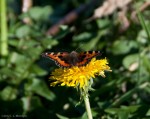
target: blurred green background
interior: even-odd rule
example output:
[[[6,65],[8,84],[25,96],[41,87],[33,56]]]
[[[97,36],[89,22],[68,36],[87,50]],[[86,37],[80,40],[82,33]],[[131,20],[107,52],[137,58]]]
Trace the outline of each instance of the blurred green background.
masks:
[[[48,51],[53,52],[61,52],[65,51],[70,52],[77,49],[77,52],[92,50],[99,50],[103,52],[103,54],[100,58],[107,58],[109,62],[112,72],[106,73],[106,78],[99,77],[95,78],[93,87],[95,91],[90,92],[90,101],[94,119],[150,119],[150,4],[149,0],[124,0],[129,4],[123,4],[123,2],[117,0],[115,4],[111,3],[110,0],[54,0],[0,0],[0,12],[1,16],[0,27],[1,28],[0,33],[0,118],[14,119],[18,117],[32,119],[86,119],[85,109],[83,101],[80,105],[76,106],[80,99],[79,93],[74,88],[62,87],[58,86],[54,87],[50,87],[50,83],[49,74],[56,68],[58,68],[54,63],[48,59],[41,57],[41,53]],[[123,5],[117,5],[121,2]]]

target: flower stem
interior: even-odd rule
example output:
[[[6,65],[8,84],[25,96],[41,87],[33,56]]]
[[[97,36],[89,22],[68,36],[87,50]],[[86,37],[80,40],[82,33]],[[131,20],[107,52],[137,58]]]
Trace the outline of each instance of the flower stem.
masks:
[[[91,110],[89,100],[88,94],[85,94],[84,96],[84,100],[87,114],[88,118],[89,119],[93,119]]]

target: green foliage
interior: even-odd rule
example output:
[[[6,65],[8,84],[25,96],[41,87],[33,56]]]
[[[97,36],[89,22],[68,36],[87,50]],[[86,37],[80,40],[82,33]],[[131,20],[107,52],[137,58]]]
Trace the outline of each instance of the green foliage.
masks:
[[[116,16],[116,14],[111,14],[110,16],[90,21],[85,21],[97,7],[91,8],[77,17],[79,18],[69,25],[61,25],[59,34],[52,36],[46,34],[49,28],[60,20],[69,12],[87,2],[87,0],[81,1],[59,1],[60,5],[57,1],[35,1],[29,12],[23,13],[15,12],[21,7],[20,3],[15,2],[15,0],[7,0],[7,15],[1,18],[4,23],[4,19],[6,16],[8,21],[7,26],[7,30],[2,31],[4,26],[1,22],[1,35],[4,34],[5,40],[5,45],[9,47],[0,48],[2,50],[9,51],[4,55],[1,54],[0,61],[0,118],[10,116],[23,115],[30,119],[34,118],[39,119],[55,118],[64,119],[87,119],[83,103],[75,107],[76,104],[80,101],[78,93],[75,89],[64,87],[50,87],[51,80],[49,78],[50,73],[56,68],[55,64],[48,59],[41,57],[41,53],[47,51],[54,52],[66,51],[70,52],[77,49],[77,52],[91,50],[99,50],[103,52],[102,56],[97,58],[107,58],[112,71],[111,73],[106,73],[106,78],[98,77],[95,78],[93,87],[95,90],[90,92],[90,99],[93,115],[95,119],[101,118],[104,119],[146,119],[150,118],[150,41],[150,23],[149,19],[150,9],[146,9],[142,13],[138,12],[138,22],[133,21],[130,19],[131,13],[127,12],[126,16],[129,17],[130,26],[123,33],[119,32],[120,25]],[[132,8],[145,4],[139,0],[135,3],[131,4]],[[26,17],[30,19],[29,23],[22,23]],[[11,6],[13,2],[15,6]]]

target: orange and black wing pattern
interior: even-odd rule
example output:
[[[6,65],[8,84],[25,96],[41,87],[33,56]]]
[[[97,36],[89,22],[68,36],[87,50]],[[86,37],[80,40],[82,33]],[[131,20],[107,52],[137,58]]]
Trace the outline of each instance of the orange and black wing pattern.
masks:
[[[71,67],[71,63],[70,65],[66,60],[68,56],[69,58],[69,53],[65,52],[60,52],[56,53],[52,52],[45,52],[47,53],[42,53],[42,56],[50,58],[50,59],[55,61],[56,65],[60,66],[61,67]]]
[[[59,53],[50,52],[42,53],[42,56],[50,58],[50,59],[55,61],[56,65],[61,66],[59,67],[64,67],[68,68],[74,66],[83,66],[87,64],[92,58],[97,56],[102,54],[101,53],[100,51],[90,51],[78,53],[74,51],[70,53],[66,52],[57,52]]]
[[[85,51],[87,52],[83,52],[79,53],[78,60],[79,58],[77,65],[77,66],[81,66],[85,65],[94,57],[98,56],[99,55],[100,57],[101,53],[100,51]]]

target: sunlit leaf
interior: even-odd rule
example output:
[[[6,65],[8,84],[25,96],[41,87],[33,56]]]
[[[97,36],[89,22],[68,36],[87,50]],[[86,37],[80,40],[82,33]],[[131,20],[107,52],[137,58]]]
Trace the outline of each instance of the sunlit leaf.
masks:
[[[1,99],[6,100],[11,100],[16,99],[17,94],[17,90],[16,89],[9,86],[5,87],[0,93],[0,95]]]
[[[138,54],[132,54],[132,55],[129,55],[125,57],[125,58],[123,59],[123,64],[125,68],[129,69],[130,71],[133,71],[136,70],[138,67],[139,66],[139,55]],[[132,67],[133,67],[133,68]],[[131,69],[132,68],[132,69]]]
[[[110,24],[111,26],[111,24],[110,20],[106,18],[107,19],[97,19],[97,21],[96,22],[99,28],[107,28]]]
[[[136,42],[131,40],[126,40],[125,38],[121,38],[123,39],[116,40],[113,44],[111,49],[113,53],[117,55],[120,54],[125,54],[129,52],[132,48],[137,48],[137,46],[138,46]]]
[[[75,35],[73,38],[74,41],[85,41],[90,39],[91,37],[92,39],[92,34],[88,32],[84,32],[78,35]]]
[[[31,18],[37,21],[40,20],[47,20],[48,19],[48,15],[50,15],[52,11],[52,8],[50,6],[47,6],[43,7],[34,7],[29,10],[29,14]]]

